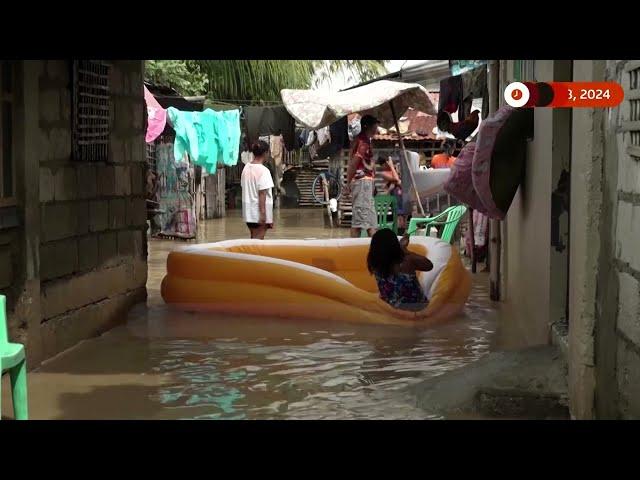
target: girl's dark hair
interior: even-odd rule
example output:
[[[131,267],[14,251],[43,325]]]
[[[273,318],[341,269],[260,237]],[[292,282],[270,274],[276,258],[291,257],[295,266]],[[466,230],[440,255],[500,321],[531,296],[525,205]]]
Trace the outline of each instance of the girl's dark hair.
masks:
[[[266,154],[270,149],[269,145],[264,141],[260,140],[252,144],[251,149],[252,154],[253,153],[254,157],[260,157]]]
[[[385,278],[389,277],[393,271],[394,265],[401,263],[404,259],[405,254],[395,233],[389,229],[383,229],[378,231],[372,236],[369,252],[367,258],[367,263],[368,269],[371,274],[377,274]]]

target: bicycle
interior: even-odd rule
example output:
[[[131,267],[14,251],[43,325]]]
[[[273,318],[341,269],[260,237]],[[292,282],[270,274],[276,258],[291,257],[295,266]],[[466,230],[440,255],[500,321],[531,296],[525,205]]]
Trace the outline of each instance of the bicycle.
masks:
[[[314,180],[312,186],[312,192],[314,200],[318,203],[324,205],[329,204],[331,199],[339,200],[342,195],[342,181],[340,171],[333,172],[330,170],[324,170]]]

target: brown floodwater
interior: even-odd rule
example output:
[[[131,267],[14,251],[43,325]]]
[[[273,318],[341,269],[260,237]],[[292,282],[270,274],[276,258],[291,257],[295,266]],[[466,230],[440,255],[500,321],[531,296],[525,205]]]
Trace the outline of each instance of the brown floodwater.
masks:
[[[447,323],[432,327],[403,327],[296,320],[258,319],[187,313],[169,309],[159,295],[167,254],[185,242],[150,240],[149,245],[148,303],[133,308],[124,324],[95,339],[88,340],[51,360],[29,375],[31,418],[70,419],[411,419],[440,418],[436,411],[428,413],[417,407],[412,387],[421,381],[475,361],[501,344],[499,311],[489,299],[486,274],[480,273],[474,277],[473,291],[463,314]],[[283,210],[276,213],[276,227],[266,238],[335,238],[348,236],[348,229],[325,229],[321,211],[315,210]],[[208,242],[248,236],[248,232],[237,211],[231,211],[226,219],[206,221],[200,224],[198,242]],[[11,417],[8,388],[3,388],[3,415]]]

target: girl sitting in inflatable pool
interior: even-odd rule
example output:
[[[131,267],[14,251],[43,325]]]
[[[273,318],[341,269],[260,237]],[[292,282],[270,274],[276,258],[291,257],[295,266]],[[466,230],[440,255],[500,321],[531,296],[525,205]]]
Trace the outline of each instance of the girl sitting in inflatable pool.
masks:
[[[429,271],[433,269],[433,264],[429,259],[408,250],[409,238],[406,234],[399,242],[395,233],[388,229],[383,229],[376,232],[372,237],[367,259],[368,271],[375,276],[380,294],[380,298],[395,308],[414,311],[424,309],[427,305],[427,300],[417,278],[417,271]]]

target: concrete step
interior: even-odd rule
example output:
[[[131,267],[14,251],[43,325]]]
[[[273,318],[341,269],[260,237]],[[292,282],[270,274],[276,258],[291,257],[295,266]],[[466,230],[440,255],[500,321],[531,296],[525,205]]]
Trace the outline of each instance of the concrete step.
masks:
[[[555,346],[541,346],[514,351],[494,352],[471,364],[423,382],[415,388],[418,405],[426,411],[450,418],[472,415],[488,418],[561,419],[569,418],[567,384],[567,367],[564,357]]]

